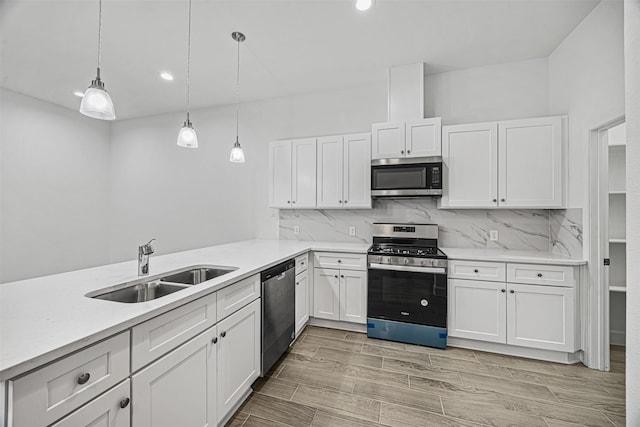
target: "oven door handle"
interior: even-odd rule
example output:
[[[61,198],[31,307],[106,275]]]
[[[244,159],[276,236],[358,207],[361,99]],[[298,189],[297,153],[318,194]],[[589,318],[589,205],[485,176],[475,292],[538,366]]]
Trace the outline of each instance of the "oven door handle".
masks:
[[[425,267],[411,266],[395,265],[391,265],[375,263],[370,263],[368,268],[380,270],[399,271],[440,274],[447,274],[447,269],[444,267]]]

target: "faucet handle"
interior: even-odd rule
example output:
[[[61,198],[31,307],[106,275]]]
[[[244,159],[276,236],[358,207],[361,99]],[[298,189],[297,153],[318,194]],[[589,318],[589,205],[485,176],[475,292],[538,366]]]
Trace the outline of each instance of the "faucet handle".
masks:
[[[155,238],[153,239],[151,239],[148,243],[144,244],[141,246],[140,247],[141,250],[144,255],[149,255],[154,253],[154,250],[151,244],[152,242],[156,240]]]

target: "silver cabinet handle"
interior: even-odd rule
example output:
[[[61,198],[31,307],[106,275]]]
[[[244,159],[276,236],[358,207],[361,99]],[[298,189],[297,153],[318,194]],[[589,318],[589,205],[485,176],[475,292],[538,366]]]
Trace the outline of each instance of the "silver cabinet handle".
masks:
[[[398,271],[421,272],[439,274],[446,274],[448,270],[444,267],[429,267],[409,266],[391,265],[374,263],[370,263],[369,266],[370,269],[383,270]]]

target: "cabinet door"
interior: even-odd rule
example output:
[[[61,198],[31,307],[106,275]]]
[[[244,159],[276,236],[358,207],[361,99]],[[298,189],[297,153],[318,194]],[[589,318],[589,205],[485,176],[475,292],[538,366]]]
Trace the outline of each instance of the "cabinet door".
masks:
[[[497,207],[497,180],[498,174],[497,161],[498,157],[497,152],[498,147],[497,138],[497,123],[482,123],[478,124],[447,126],[443,127],[442,147],[443,151],[443,196],[441,202],[441,207]]]
[[[214,342],[217,330],[214,326],[166,355],[139,372],[132,377],[132,424],[137,427],[173,427],[177,426],[192,427],[214,426],[217,422],[216,405],[216,364],[217,354]]]
[[[448,315],[449,319],[448,326],[448,336],[466,338],[499,343],[506,343],[506,283],[450,279],[449,284]]]
[[[395,122],[393,123],[382,123],[372,125],[372,159],[399,158],[404,157],[405,143],[405,122]]]
[[[269,147],[269,206],[275,208],[291,208],[292,166],[292,141],[276,141],[271,143]]]
[[[571,288],[539,285],[524,285],[507,283],[508,293],[507,310],[508,332],[507,343],[510,344],[552,350],[571,352],[576,351],[575,340],[575,320],[574,316],[575,304],[575,290]]]
[[[308,273],[306,271],[296,276],[295,303],[295,315],[296,323],[295,330],[296,336],[304,328],[309,318],[309,284]]]
[[[367,312],[367,273],[363,271],[340,270],[340,320],[357,323],[366,324]]]
[[[513,207],[546,208],[563,207],[563,141],[562,116],[521,120],[503,121],[498,123],[499,133],[499,192],[500,206]]]
[[[313,316],[319,318],[333,320],[340,320],[340,291],[339,270],[331,269],[326,269],[314,268],[314,282],[313,287],[314,299]]]
[[[218,332],[218,342],[217,346],[218,358],[217,379],[218,383],[218,422],[227,416],[249,389],[254,381],[260,374],[260,359],[261,351],[260,347],[261,331],[260,327],[261,315],[261,300],[260,298],[217,324]]]
[[[293,140],[292,145],[292,157],[292,207],[297,208],[312,208],[316,206],[316,138],[306,138],[302,139]]]
[[[406,157],[418,157],[441,156],[442,152],[441,123],[441,117],[406,122],[405,137]]]
[[[343,206],[343,136],[328,137],[318,138],[317,143],[317,208],[337,208]]]
[[[52,427],[97,427],[101,426],[110,427],[130,427],[130,381],[127,380],[101,395],[97,398],[81,408],[51,426]]]
[[[371,136],[368,132],[362,134],[348,135],[344,136],[343,155],[343,206],[346,208],[371,208]]]

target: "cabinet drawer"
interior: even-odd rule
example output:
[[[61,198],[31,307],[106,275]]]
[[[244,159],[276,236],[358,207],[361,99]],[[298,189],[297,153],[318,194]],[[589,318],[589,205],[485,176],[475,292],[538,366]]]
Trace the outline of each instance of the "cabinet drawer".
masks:
[[[307,270],[309,261],[309,253],[305,253],[305,254],[299,256],[295,258],[295,274],[297,275]]]
[[[216,292],[177,308],[136,326],[132,330],[132,372],[134,372],[198,334],[216,323]]]
[[[131,406],[130,391],[130,380],[126,380],[75,412],[56,423],[51,427],[82,427],[80,426],[94,427],[102,425],[112,427],[125,427],[130,426],[130,410]]]
[[[22,377],[9,382],[10,392],[12,397],[9,426],[41,426],[48,425],[102,393],[127,377],[129,373],[129,332],[127,331],[68,356]]]
[[[357,270],[366,270],[366,254],[341,253],[323,252],[315,252],[315,267],[324,268],[339,268]]]
[[[573,274],[573,267],[567,266],[540,265],[532,264],[515,264],[509,263],[507,266],[507,281],[517,283],[544,285],[571,287],[575,286]]]
[[[256,299],[260,297],[261,293],[260,275],[256,274],[220,290],[217,293],[217,314],[218,320],[225,318],[247,305]]]
[[[504,263],[490,262],[471,261],[449,260],[448,267],[449,265],[448,276],[449,278],[460,279],[467,279],[504,282],[506,278],[506,267]]]

